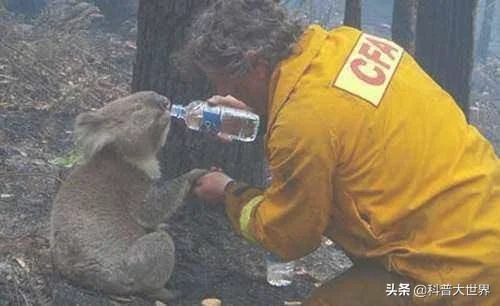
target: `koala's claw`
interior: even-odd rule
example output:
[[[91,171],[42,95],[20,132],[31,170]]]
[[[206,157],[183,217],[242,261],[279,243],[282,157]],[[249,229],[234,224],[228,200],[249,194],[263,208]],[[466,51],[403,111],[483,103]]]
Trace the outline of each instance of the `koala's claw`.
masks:
[[[211,171],[204,169],[200,169],[196,168],[191,170],[186,174],[190,183],[191,184],[192,184],[201,177]]]

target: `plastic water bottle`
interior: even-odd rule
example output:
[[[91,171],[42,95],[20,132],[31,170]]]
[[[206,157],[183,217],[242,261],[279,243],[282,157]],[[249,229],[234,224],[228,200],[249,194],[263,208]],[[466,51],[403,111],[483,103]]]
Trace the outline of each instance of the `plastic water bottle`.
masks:
[[[281,287],[290,285],[293,281],[294,276],[295,272],[295,261],[284,262],[272,254],[269,251],[266,255],[267,282],[271,285]]]
[[[171,116],[184,120],[188,128],[194,130],[203,132],[215,135],[224,136],[232,140],[236,140],[246,142],[254,141],[258,132],[259,122],[259,116],[251,112],[219,105],[211,105],[207,102],[199,100],[195,100],[186,106],[175,104],[171,106]]]

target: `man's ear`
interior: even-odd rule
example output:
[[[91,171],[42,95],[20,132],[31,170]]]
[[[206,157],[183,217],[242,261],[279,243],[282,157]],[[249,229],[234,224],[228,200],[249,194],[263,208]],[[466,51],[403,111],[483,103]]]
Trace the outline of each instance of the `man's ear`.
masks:
[[[246,57],[249,63],[252,68],[255,68],[258,61],[258,55],[256,51],[254,50],[250,50],[245,53]]]
[[[267,62],[268,61],[261,60],[257,65],[256,69],[259,77],[261,80],[265,80],[269,78],[272,71],[271,70]]]
[[[261,79],[266,79],[270,71],[269,66],[266,60],[260,56],[258,55],[257,51],[252,50],[246,52],[246,56],[249,63],[251,67],[251,69],[255,71],[257,76]]]

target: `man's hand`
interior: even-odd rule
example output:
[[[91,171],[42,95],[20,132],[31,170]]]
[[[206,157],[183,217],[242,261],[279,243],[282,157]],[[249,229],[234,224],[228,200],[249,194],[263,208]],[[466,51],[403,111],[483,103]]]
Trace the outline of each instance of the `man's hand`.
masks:
[[[252,111],[250,107],[248,106],[243,102],[237,99],[230,95],[223,96],[217,95],[215,95],[208,99],[207,100],[208,103],[212,105],[218,105],[225,106],[237,109],[241,109],[249,111]],[[216,138],[220,141],[226,143],[228,143],[232,141],[229,137],[222,135],[217,135]]]
[[[210,98],[206,100],[209,104],[226,106],[228,107],[250,111],[252,111],[252,109],[247,105],[243,102],[237,99],[230,95],[223,96],[217,95],[215,95]]]
[[[193,192],[200,198],[205,201],[215,204],[218,203],[222,203],[224,198],[224,191],[227,184],[233,180],[232,178],[223,173],[217,168],[212,168],[212,172],[211,172],[200,177],[195,183]]]

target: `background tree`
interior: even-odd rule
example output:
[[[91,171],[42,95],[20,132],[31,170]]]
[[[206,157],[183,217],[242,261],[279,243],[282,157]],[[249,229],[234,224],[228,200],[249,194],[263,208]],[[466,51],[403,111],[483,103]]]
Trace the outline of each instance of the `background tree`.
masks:
[[[477,42],[477,56],[480,61],[483,62],[486,60],[488,53],[489,43],[491,39],[491,26],[493,22],[493,18],[495,10],[496,0],[486,0],[484,6],[483,16],[482,23],[480,30],[479,38]]]
[[[458,1],[454,0],[420,0],[418,6],[416,48],[416,58],[424,69],[442,86],[453,96],[467,117],[469,112],[470,81],[473,62],[473,51],[474,41],[473,36],[474,20],[477,4],[477,0]]]
[[[356,28],[361,29],[361,0],[345,0],[344,22],[344,25]]]
[[[95,4],[101,11],[105,16],[108,21],[113,25],[118,25],[123,22],[135,16],[137,12],[138,0],[92,0]]]
[[[0,9],[2,6],[6,9],[13,12],[22,14],[28,17],[34,17],[38,15],[47,5],[47,0],[1,0],[2,4],[0,4]]]
[[[276,1],[286,7],[293,12],[299,13],[304,15],[304,21],[307,23],[314,23],[319,24],[326,28],[331,28],[334,24],[335,16],[343,3],[341,4],[337,1],[329,0],[331,1],[319,0],[284,0],[280,1]]]
[[[416,20],[417,12],[417,6],[418,0],[394,0],[393,4],[392,27],[392,39],[397,43],[402,46],[405,50],[411,54],[415,53]]]
[[[168,226],[176,245],[176,266],[171,285],[184,291],[188,295],[183,298],[183,305],[198,305],[200,299],[209,293],[222,298],[224,304],[233,305],[282,305],[285,299],[299,299],[305,296],[310,285],[304,281],[295,283],[287,288],[277,288],[267,285],[265,281],[265,267],[262,261],[265,253],[262,249],[252,246],[233,234],[222,207],[216,208],[205,208],[205,203],[197,203],[197,199],[189,199],[185,207],[175,214]],[[191,80],[184,80],[169,60],[169,56],[183,44],[186,30],[192,19],[202,9],[214,0],[140,0],[138,12],[137,54],[132,83],[132,91],[147,90],[154,90],[169,97],[173,103],[185,104],[194,99],[207,98],[213,93],[207,80],[201,75]],[[174,177],[193,168],[206,168],[214,164],[222,167],[229,175],[253,184],[263,185],[263,141],[260,137],[256,142],[249,144],[240,143],[222,144],[201,134],[187,130],[182,122],[172,122],[171,128],[165,149],[161,154],[162,169],[166,177]]]

